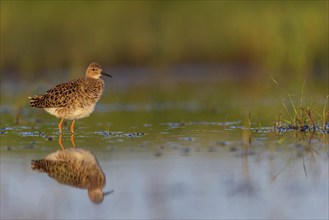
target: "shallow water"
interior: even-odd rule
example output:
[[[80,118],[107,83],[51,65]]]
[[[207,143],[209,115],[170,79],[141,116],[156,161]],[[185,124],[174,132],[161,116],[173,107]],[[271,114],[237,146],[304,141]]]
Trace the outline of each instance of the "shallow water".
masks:
[[[264,118],[263,124],[254,122],[249,130],[246,121],[246,109],[243,101],[228,98],[212,102],[208,95],[214,93],[215,87],[210,86],[191,94],[191,87],[184,87],[184,92],[189,91],[187,95],[170,95],[159,92],[152,95],[147,89],[121,100],[120,95],[125,96],[125,91],[115,95],[112,100],[105,94],[91,117],[76,121],[75,143],[77,147],[91,151],[97,158],[107,178],[107,183],[104,191],[115,191],[106,196],[102,204],[96,205],[89,201],[87,191],[59,184],[45,174],[31,170],[31,160],[40,159],[60,148],[58,141],[57,119],[40,110],[30,109],[24,103],[20,109],[9,101],[1,104],[1,219],[53,219],[58,218],[67,219],[148,218],[179,218],[192,219],[219,218],[232,219],[241,218],[328,219],[328,177],[328,134],[318,133],[285,132],[278,134]],[[63,143],[66,148],[71,148],[69,122],[64,126]],[[278,104],[273,100],[257,100],[266,104],[266,109],[275,109]],[[145,98],[146,93],[153,98]]]

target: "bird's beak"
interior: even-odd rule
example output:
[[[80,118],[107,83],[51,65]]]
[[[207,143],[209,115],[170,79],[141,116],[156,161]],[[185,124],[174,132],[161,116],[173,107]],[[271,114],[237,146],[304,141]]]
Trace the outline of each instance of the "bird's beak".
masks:
[[[112,77],[111,75],[106,73],[102,71],[101,70],[101,75],[105,76]]]
[[[114,190],[110,190],[112,191],[104,192],[103,195],[104,196],[108,195],[114,192]]]

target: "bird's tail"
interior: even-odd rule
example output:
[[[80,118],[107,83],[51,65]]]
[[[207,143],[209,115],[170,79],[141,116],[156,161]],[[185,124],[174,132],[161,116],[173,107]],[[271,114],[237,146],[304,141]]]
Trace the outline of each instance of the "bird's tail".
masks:
[[[43,101],[43,96],[36,96],[36,95],[33,97],[28,97],[29,100],[30,98],[30,106],[36,108],[43,108],[44,106],[43,107],[43,103],[42,99]]]

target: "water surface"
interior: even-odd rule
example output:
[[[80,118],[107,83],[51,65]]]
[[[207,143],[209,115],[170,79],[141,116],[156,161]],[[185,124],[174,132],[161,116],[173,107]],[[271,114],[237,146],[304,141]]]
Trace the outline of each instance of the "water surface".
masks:
[[[247,100],[248,95],[234,90],[236,87],[208,82],[207,84],[167,84],[165,88],[130,85],[130,88],[115,86],[109,88],[102,98],[95,111],[89,118],[78,120],[76,126],[75,143],[77,147],[91,151],[97,158],[107,178],[105,191],[114,190],[112,194],[106,196],[102,204],[97,205],[90,203],[86,191],[59,184],[45,174],[30,170],[31,159],[40,159],[59,149],[57,124],[58,120],[41,110],[30,109],[25,101],[26,91],[17,91],[18,96],[5,95],[1,107],[1,219],[23,219],[104,219],[111,218],[136,219],[165,218],[204,219],[208,218],[221,219],[251,218],[296,219],[328,219],[328,134],[292,131],[281,133],[274,130],[273,125],[280,105],[279,98],[257,97]],[[63,142],[66,149],[71,147],[69,128],[70,120],[64,126]],[[251,110],[253,118],[250,130],[248,116]],[[228,92],[223,95],[223,89]]]

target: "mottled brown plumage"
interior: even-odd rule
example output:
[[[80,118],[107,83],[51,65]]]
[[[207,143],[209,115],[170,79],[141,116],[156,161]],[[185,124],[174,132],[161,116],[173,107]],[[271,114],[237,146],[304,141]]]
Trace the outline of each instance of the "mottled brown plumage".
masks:
[[[58,181],[59,183],[83,189],[87,189],[89,198],[92,202],[97,203],[101,203],[103,200],[105,194],[102,191],[106,183],[106,178],[95,156],[88,151],[87,150],[71,148],[72,149],[61,150],[57,151],[46,156],[45,159],[37,160],[32,160],[31,164],[32,169],[47,173],[51,177]]]
[[[71,132],[74,133],[74,123],[76,119],[87,117],[93,112],[96,104],[100,98],[103,92],[104,86],[104,81],[98,77],[102,75],[111,77],[108,73],[103,72],[99,64],[95,63],[91,63],[88,67],[85,74],[85,78],[70,81],[57,85],[53,88],[49,90],[43,95],[39,96],[29,97],[31,107],[38,108],[43,108],[49,113],[61,119],[60,123],[58,125],[60,133],[62,133],[62,123],[64,119],[73,120],[71,127]]]

